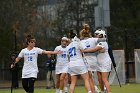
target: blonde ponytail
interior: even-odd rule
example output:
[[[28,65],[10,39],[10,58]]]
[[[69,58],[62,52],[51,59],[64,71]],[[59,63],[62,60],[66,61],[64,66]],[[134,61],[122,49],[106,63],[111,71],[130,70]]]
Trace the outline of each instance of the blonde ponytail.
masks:
[[[90,32],[89,31],[89,25],[88,24],[84,24],[83,28],[80,32],[80,39],[83,39],[87,37],[92,37]]]

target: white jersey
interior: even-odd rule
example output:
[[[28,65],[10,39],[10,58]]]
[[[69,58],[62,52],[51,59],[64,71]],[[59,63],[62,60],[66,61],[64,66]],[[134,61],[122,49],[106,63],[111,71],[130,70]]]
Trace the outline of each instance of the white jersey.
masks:
[[[85,56],[84,57],[87,64],[86,64],[89,71],[96,71],[97,63],[97,53],[84,53]],[[98,38],[86,38],[83,40],[81,40],[82,47],[83,49],[92,48],[96,47]]]
[[[96,46],[100,46],[105,49],[105,52],[101,53],[103,52],[99,52],[97,56],[98,62],[100,62],[106,64],[111,64],[111,59],[108,53],[108,46],[107,42],[101,42]]]
[[[54,51],[60,51],[64,53],[62,54],[57,54],[57,58],[56,67],[59,66],[64,66],[68,65],[68,59],[67,52],[67,48],[63,48],[60,44],[60,46],[57,46]]]
[[[98,43],[97,44],[98,38],[92,38],[94,37],[90,38],[86,38],[82,40],[81,39],[82,46],[85,50],[87,48],[91,48],[95,47]]]
[[[86,38],[88,39],[81,40],[82,48],[84,49],[88,48],[92,48],[96,47],[98,38]],[[96,56],[96,54],[94,53],[84,53],[86,57],[87,56]]]
[[[37,78],[38,69],[37,64],[37,62],[38,54],[42,54],[43,50],[39,48],[35,47],[31,50],[29,50],[26,48],[21,50],[21,51],[18,56],[19,57],[23,58],[24,56],[24,63],[22,71],[22,78],[28,78],[33,77]]]
[[[110,72],[111,70],[111,59],[108,53],[108,46],[107,42],[101,42],[96,46],[100,46],[105,49],[105,52],[99,52],[97,56],[98,64],[98,71],[105,72]]]
[[[79,42],[74,41],[70,43],[67,47],[68,53],[70,58],[69,67],[81,66],[85,66],[85,64],[81,53],[80,48]]]

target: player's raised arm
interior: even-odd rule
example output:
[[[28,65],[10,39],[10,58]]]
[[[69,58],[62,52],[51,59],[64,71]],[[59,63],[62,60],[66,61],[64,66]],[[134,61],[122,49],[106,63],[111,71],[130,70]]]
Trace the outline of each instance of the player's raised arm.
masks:
[[[96,46],[95,48],[90,48],[82,49],[81,51],[86,53],[87,52],[93,52],[102,51],[103,53],[104,49],[104,48],[100,46]]]
[[[41,53],[44,54],[61,54],[63,52],[59,51],[47,51],[45,50]]]

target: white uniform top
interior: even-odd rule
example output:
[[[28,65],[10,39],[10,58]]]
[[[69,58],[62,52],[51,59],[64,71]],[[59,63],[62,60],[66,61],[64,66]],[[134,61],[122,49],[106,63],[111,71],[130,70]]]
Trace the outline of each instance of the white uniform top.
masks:
[[[106,65],[111,64],[111,59],[108,53],[108,46],[107,42],[101,42],[96,46],[100,46],[105,49],[105,52],[101,53],[103,52],[99,52],[97,56],[97,59],[99,64],[103,64]]]
[[[85,66],[85,64],[80,50],[80,46],[79,42],[74,41],[70,43],[67,47],[68,53],[70,57],[69,67],[81,66]]]
[[[33,77],[37,78],[38,69],[37,64],[37,62],[38,54],[42,54],[43,50],[39,48],[35,47],[31,50],[29,50],[26,48],[21,50],[21,51],[18,56],[19,57],[23,58],[24,56],[24,63],[22,71],[22,78],[28,78]]]
[[[86,38],[82,40],[81,39],[81,43],[85,46],[82,47],[87,48],[95,47],[98,43],[97,44],[98,38],[92,38],[94,37],[90,38]]]
[[[86,38],[88,39],[81,40],[82,48],[84,49],[89,48],[93,48],[97,46],[95,45],[99,44],[97,42],[98,38]],[[96,54],[94,53],[85,53],[85,56],[96,56]]]
[[[85,56],[84,57],[87,64],[86,64],[89,71],[96,71],[97,63],[97,53],[84,53]],[[98,38],[86,38],[82,40],[81,41],[82,47],[83,49],[92,48],[96,47]]]
[[[54,51],[60,51],[64,53],[62,54],[57,54],[57,58],[56,67],[64,66],[68,65],[68,59],[67,52],[67,48],[63,48],[60,44],[60,46],[57,46]]]

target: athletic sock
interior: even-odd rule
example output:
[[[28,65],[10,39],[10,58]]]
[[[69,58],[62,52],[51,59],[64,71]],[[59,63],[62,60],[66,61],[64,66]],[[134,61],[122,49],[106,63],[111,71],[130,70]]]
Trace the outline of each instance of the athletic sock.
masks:
[[[100,93],[101,92],[95,84],[95,91],[98,93]]]
[[[106,87],[104,85],[104,90],[106,90]]]
[[[64,87],[64,92],[67,93],[68,93],[68,87]]]
[[[90,91],[88,91],[88,93],[93,93]]]
[[[63,93],[63,89],[62,91],[61,89],[59,93]]]
[[[61,93],[59,91],[61,90],[57,89],[56,88],[56,93]]]

